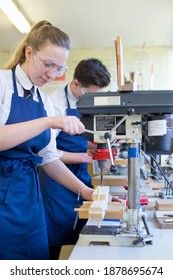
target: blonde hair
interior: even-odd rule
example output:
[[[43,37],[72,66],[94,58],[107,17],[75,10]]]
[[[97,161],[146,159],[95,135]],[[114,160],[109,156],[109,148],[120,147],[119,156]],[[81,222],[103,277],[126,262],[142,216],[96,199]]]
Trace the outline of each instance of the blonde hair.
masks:
[[[25,60],[25,50],[27,46],[31,46],[34,50],[39,51],[46,43],[50,42],[53,44],[66,49],[69,50],[71,49],[71,43],[69,38],[67,34],[62,31],[58,28],[54,26],[49,22],[45,20],[43,20],[33,25],[33,26],[30,31],[24,38],[19,45],[18,45],[11,58],[4,67],[4,69],[11,69],[20,63],[21,65]]]

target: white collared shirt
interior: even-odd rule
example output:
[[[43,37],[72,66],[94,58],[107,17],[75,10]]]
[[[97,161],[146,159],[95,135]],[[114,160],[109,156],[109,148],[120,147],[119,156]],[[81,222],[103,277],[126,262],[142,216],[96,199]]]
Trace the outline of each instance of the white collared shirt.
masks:
[[[50,98],[53,104],[56,116],[57,115],[62,116],[66,116],[66,110],[68,107],[65,90],[64,86],[63,88],[59,88],[53,92],[50,96]],[[78,98],[74,96],[70,89],[70,84],[68,84],[67,89],[67,95],[71,110],[72,109],[76,109],[77,107]],[[60,130],[57,130],[57,135],[59,134]]]
[[[10,112],[12,95],[14,91],[13,88],[12,71],[10,70],[0,70],[0,125],[4,125],[6,122],[8,118]],[[51,139],[48,145],[43,149],[39,152],[39,156],[43,157],[43,163],[41,164],[45,164],[53,161],[62,156],[62,152],[60,151],[57,152],[56,145],[55,136],[55,130],[51,129]],[[23,88],[28,89],[30,89],[33,85],[29,78],[22,69],[19,64],[16,67],[15,73],[16,77],[16,82],[19,96],[23,96],[24,94]],[[50,100],[49,96],[45,94],[42,92],[40,92],[41,98],[48,116],[52,116],[55,115],[54,109]],[[33,95],[33,99],[38,102],[38,100],[36,89]],[[37,89],[36,85],[35,88]]]

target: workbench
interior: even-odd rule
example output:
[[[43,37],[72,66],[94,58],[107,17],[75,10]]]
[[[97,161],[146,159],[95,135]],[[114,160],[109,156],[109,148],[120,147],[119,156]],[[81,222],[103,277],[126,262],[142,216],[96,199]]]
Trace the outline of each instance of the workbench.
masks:
[[[173,235],[173,229],[159,229],[158,225],[154,219],[154,211],[155,201],[163,201],[153,196],[153,189],[155,193],[164,187],[164,182],[149,181],[149,183],[140,188],[140,193],[151,196],[149,199],[149,203],[145,207],[147,215],[147,224],[150,231],[151,235],[153,235],[153,244],[147,244],[142,247],[113,246],[105,245],[81,245],[80,246],[78,242],[74,247],[69,258],[71,260],[129,260],[168,260],[166,259],[173,260],[173,241],[172,243]],[[127,177],[123,176],[107,175],[109,176],[104,176],[105,183],[110,186],[110,193],[114,195],[126,195],[127,191],[121,186],[124,186],[124,181],[127,181]],[[98,184],[99,176],[93,178],[94,183]],[[117,179],[119,184],[115,185]],[[103,222],[106,223],[112,223],[109,221],[107,222]],[[122,180],[122,184],[120,184],[120,180]],[[88,221],[86,225],[90,224]]]
[[[173,235],[173,229],[159,229],[155,222],[153,218],[153,210],[147,210],[148,217],[147,222],[150,232],[153,236],[153,244],[147,244],[142,247],[126,247],[99,245],[79,246],[78,243],[75,245],[73,250],[69,258],[71,260],[169,260],[173,260],[173,241],[172,243]]]

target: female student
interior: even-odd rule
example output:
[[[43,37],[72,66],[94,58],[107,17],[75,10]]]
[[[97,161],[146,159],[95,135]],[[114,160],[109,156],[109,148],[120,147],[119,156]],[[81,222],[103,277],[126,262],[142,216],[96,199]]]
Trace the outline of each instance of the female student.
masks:
[[[43,205],[42,200],[37,172],[37,165],[41,164],[45,172],[52,178],[75,193],[79,193],[85,200],[91,200],[93,190],[85,185],[71,173],[59,158],[61,154],[57,152],[56,148],[55,133],[54,129],[58,128],[65,132],[72,134],[81,134],[84,130],[84,126],[75,116],[71,117],[65,116],[54,116],[54,110],[48,96],[42,93],[38,88],[51,81],[57,76],[63,75],[67,69],[66,64],[70,49],[70,41],[68,36],[62,31],[46,21],[41,21],[34,25],[29,33],[18,46],[14,53],[5,70],[0,70],[0,184],[0,259],[49,259],[47,236]],[[29,93],[25,92],[29,89]]]

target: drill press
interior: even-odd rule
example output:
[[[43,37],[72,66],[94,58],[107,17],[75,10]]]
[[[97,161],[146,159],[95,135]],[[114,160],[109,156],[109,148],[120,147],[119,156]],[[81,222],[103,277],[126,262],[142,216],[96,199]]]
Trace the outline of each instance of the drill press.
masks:
[[[89,140],[98,143],[107,143],[107,147],[110,151],[110,138],[115,139],[119,139],[127,143],[128,149],[128,206],[123,215],[121,226],[117,226],[112,237],[113,238],[112,245],[127,246],[142,246],[146,243],[152,244],[152,240],[153,238],[148,229],[146,221],[146,214],[141,212],[140,203],[140,194],[139,190],[140,186],[140,172],[139,161],[140,147],[143,136],[145,140],[145,135],[142,135],[142,125],[147,126],[147,122],[143,123],[143,116],[152,115],[158,114],[162,115],[172,113],[173,99],[173,91],[135,91],[137,92],[119,93],[112,92],[100,93],[89,93],[85,95],[79,100],[78,107],[81,116],[81,120],[88,129],[86,132],[93,132],[85,134]],[[101,238],[101,240],[111,240],[107,233],[102,234],[106,238]],[[100,240],[98,233],[96,237]],[[101,167],[103,167],[103,163],[101,163]],[[110,137],[107,137],[107,132]]]

